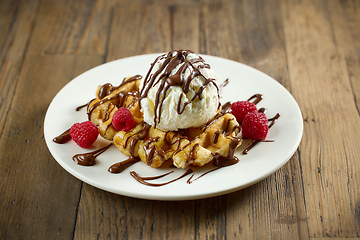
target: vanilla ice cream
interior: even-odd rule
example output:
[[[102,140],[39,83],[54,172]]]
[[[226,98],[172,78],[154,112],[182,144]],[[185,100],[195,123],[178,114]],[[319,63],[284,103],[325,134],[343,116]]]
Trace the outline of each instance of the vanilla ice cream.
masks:
[[[179,50],[170,52],[157,57],[153,63],[145,78],[143,78],[140,87],[140,104],[145,122],[164,131],[175,131],[192,127],[198,127],[204,124],[213,118],[220,106],[219,99],[219,89],[217,85],[217,79],[215,74],[199,55],[187,50]]]

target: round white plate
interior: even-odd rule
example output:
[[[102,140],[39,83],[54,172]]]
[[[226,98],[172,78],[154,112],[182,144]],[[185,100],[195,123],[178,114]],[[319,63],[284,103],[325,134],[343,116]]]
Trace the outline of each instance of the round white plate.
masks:
[[[275,80],[267,75],[253,68],[237,62],[213,56],[201,55],[209,63],[217,75],[220,83],[229,78],[229,83],[221,89],[222,103],[246,100],[254,94],[259,93],[265,98],[256,106],[267,108],[266,114],[269,119],[279,113],[281,116],[275,124],[269,131],[267,138],[275,142],[262,142],[255,146],[247,155],[243,155],[242,151],[248,143],[244,142],[234,154],[241,160],[237,164],[214,171],[188,185],[187,180],[191,175],[185,177],[168,185],[157,187],[147,186],[139,183],[130,175],[129,171],[135,171],[141,176],[155,176],[174,170],[174,172],[163,178],[151,181],[155,183],[162,183],[176,178],[183,174],[185,170],[166,167],[154,169],[146,165],[141,161],[129,167],[119,174],[108,173],[108,168],[113,164],[128,159],[114,145],[97,158],[96,165],[88,167],[78,165],[71,159],[75,154],[91,152],[110,143],[99,137],[90,149],[82,149],[72,141],[62,144],[53,143],[52,139],[71,127],[73,123],[87,121],[86,109],[75,111],[77,107],[86,103],[95,97],[96,88],[100,85],[107,83],[119,85],[124,77],[141,74],[144,78],[150,65],[159,54],[148,54],[121,59],[104,64],[85,72],[71,81],[55,96],[48,109],[45,119],[44,128],[45,140],[50,151],[59,164],[71,174],[81,180],[95,187],[114,193],[137,198],[160,200],[184,200],[205,198],[224,194],[239,190],[260,181],[276,171],[288,161],[296,150],[301,140],[303,129],[302,115],[298,105],[289,92]],[[194,168],[195,172],[193,179],[214,167],[210,164],[200,168]]]

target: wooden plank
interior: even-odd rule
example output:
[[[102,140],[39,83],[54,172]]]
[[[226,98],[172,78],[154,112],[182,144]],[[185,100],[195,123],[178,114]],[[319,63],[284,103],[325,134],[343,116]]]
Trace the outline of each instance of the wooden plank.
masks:
[[[1,1],[0,6],[0,82],[0,139],[2,134],[5,123],[8,116],[8,113],[15,90],[17,86],[18,80],[23,62],[23,57],[26,52],[27,45],[31,35],[31,32],[38,5],[38,1],[17,1],[13,2],[7,1]]]
[[[50,102],[57,92],[71,79],[87,69],[102,62],[102,57],[96,56],[80,56],[65,55],[61,56],[29,56],[25,60],[14,97],[11,101],[11,106],[0,143],[0,159],[1,163],[0,174],[1,178],[0,185],[0,193],[3,205],[0,211],[0,235],[2,239],[68,239],[72,238],[80,192],[82,183],[73,177],[60,167],[51,155],[45,144],[43,134],[43,124],[46,111]]]
[[[360,31],[358,27],[360,23],[360,2],[356,1],[353,2],[349,1],[345,2],[331,1],[327,6],[328,11],[330,12],[329,17],[334,33],[334,40],[336,44],[340,58],[345,60],[347,72],[349,79],[349,85],[346,86],[346,92],[343,93],[348,97],[343,100],[345,105],[355,106],[359,115],[360,113],[360,59],[359,55],[360,47]],[[354,221],[355,229],[351,230],[351,235],[359,237],[360,233],[360,192],[358,187],[360,180],[360,178],[358,173],[360,168],[358,160],[359,158],[358,143],[356,140],[351,140],[353,136],[359,136],[351,131],[359,122],[359,117],[357,123],[350,121],[351,127],[347,126],[349,132],[351,132],[348,136],[344,137],[344,151],[346,155],[348,178],[347,190],[350,197],[350,204],[351,212],[348,221]],[[340,9],[335,12],[334,9]]]
[[[331,9],[335,9],[332,7],[336,7],[340,11],[332,11],[331,16],[331,21],[334,27],[334,34],[339,48],[343,53],[345,58],[353,95],[354,95],[355,104],[356,104],[358,113],[360,114],[360,58],[358,53],[360,50],[360,31],[359,27],[360,21],[360,1],[331,1],[327,8]]]
[[[154,201],[131,198],[109,193],[92,187],[84,183],[81,202],[80,202],[76,228],[74,239],[100,239],[104,238],[117,239],[189,239],[193,237],[195,225],[193,214],[194,216],[195,201],[190,201],[178,202]]]
[[[145,2],[131,2],[133,1],[119,4],[111,12],[112,19],[109,34],[109,44],[106,56],[106,61],[116,60],[117,59],[141,54],[152,53],[156,53],[170,51],[170,9],[167,5]]]
[[[240,52],[237,46],[238,40],[236,34],[236,29],[234,19],[234,7],[232,1],[213,1],[205,0],[200,2],[201,7],[200,16],[200,25],[199,29],[200,41],[200,48],[199,53],[205,53],[211,55],[223,57],[239,61]]]
[[[274,174],[257,184],[246,189],[227,195],[226,209],[227,211],[226,216],[227,238],[234,238],[257,239],[308,239],[307,218],[303,216],[305,212],[305,208],[302,194],[298,195],[296,191],[302,186],[295,186],[296,183],[301,185],[301,181],[297,182],[297,179],[291,177],[294,171],[292,167],[293,163],[299,160],[294,156],[287,165],[284,166]]]
[[[175,5],[170,6],[171,40],[171,49],[177,50],[180,49],[186,49],[194,51],[195,53],[199,53],[200,37],[200,13],[201,5],[197,3],[191,3],[193,4]]]
[[[197,200],[196,207],[196,213],[195,217],[196,225],[196,230],[195,234],[196,238],[203,239],[226,239],[226,215],[227,211],[226,200],[226,196],[221,196],[205,199]]]
[[[357,149],[356,144],[359,140],[359,127],[358,114],[355,105],[348,103],[353,103],[353,95],[344,93],[349,92],[351,88],[345,60],[340,51],[339,44],[334,38],[333,25],[328,21],[333,11],[338,10],[327,7],[328,1],[303,1],[299,2],[293,1],[283,1],[283,6],[285,10],[284,23],[284,30],[292,92],[300,104],[305,122],[304,135],[300,148],[300,155],[303,172],[304,189],[309,227],[309,236],[314,237],[358,237],[359,222],[351,206],[358,200],[357,189],[358,182],[349,181],[349,173],[359,170],[359,164],[356,155]]]
[[[40,36],[32,39],[29,48],[29,54],[104,54],[106,50],[108,31],[108,25],[110,22],[110,1],[96,1],[88,0],[74,1],[70,0],[62,1],[54,1],[48,0],[43,1],[39,10],[33,35]]]
[[[336,237],[318,237],[320,238],[315,237],[313,238],[309,238],[312,240],[357,240],[360,238],[352,238],[350,237],[351,238],[345,237],[338,237],[340,238]]]

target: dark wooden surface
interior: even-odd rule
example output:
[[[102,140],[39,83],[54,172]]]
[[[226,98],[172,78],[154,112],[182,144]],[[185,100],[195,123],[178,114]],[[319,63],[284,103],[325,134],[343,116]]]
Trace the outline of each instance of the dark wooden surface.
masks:
[[[354,0],[241,0],[155,1],[37,0],[1,0],[0,5],[0,225],[0,239],[241,239],[325,239],[360,238],[360,153],[359,149],[360,135],[359,106],[360,85],[360,1]],[[43,137],[43,122],[48,105],[57,92],[74,77],[95,66],[116,59],[145,53],[162,52],[180,48],[235,60],[254,67],[273,77],[289,90],[298,102],[304,118],[304,134],[300,146],[288,163],[266,179],[246,189],[222,196],[199,200],[170,202],[142,200],[116,195],[97,189],[78,180],[61,168],[48,151]]]

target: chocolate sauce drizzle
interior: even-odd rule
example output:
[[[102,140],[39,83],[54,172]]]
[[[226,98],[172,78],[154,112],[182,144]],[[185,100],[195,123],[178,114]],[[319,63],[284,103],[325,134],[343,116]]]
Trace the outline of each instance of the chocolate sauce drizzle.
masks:
[[[242,138],[233,138],[229,146],[229,151],[227,157],[224,157],[217,153],[213,155],[214,157],[213,161],[213,165],[219,167],[223,167],[233,165],[239,162],[239,159],[234,155],[235,153],[235,151],[238,145],[242,140]]]
[[[101,99],[110,94],[114,91],[118,89],[126,84],[130,83],[131,82],[135,81],[142,78],[142,76],[140,75],[136,75],[132,77],[126,80],[127,79],[123,79],[123,81],[119,86],[115,87],[110,83],[107,83],[101,86],[98,92],[98,99]]]
[[[60,144],[63,144],[69,141],[70,140],[71,140],[70,132],[70,128],[58,136],[53,139],[53,142]]]
[[[221,89],[226,86],[229,82],[229,79],[226,79],[224,82],[219,85],[220,90]]]
[[[156,95],[154,107],[154,128],[156,128],[157,123],[160,123],[162,106],[168,90],[171,86],[177,86],[182,87],[183,92],[180,96],[177,106],[177,113],[182,114],[188,104],[190,104],[198,97],[201,101],[202,97],[201,95],[208,84],[212,83],[217,88],[218,98],[220,97],[219,88],[216,83],[216,79],[206,78],[201,72],[201,68],[210,68],[210,65],[206,64],[204,60],[200,57],[189,60],[186,59],[189,54],[194,52],[187,50],[179,50],[177,51],[172,51],[166,54],[161,55],[154,60],[144,80],[143,87],[140,92],[140,103],[143,98],[146,98],[150,89],[159,83],[159,87]],[[189,92],[191,82],[198,76],[205,78],[205,83],[198,89],[192,98],[184,103],[181,108],[181,103],[182,97]],[[153,68],[157,62],[164,59],[164,61],[160,68],[156,72],[152,74]],[[187,68],[191,71],[190,76],[184,79],[183,74]],[[181,65],[174,75],[170,76],[171,72],[180,65]],[[195,64],[199,64],[196,67]]]
[[[91,166],[95,165],[96,161],[95,160],[97,156],[98,156],[107,150],[112,145],[112,143],[100,149],[88,153],[78,154],[74,155],[72,159],[75,160],[73,161],[79,165],[86,166]]]
[[[130,139],[130,142],[128,142],[129,140],[129,138],[127,138],[123,146],[124,149],[126,149],[128,144],[130,144],[130,148],[129,146],[131,156],[134,157],[134,150],[136,145],[139,140],[142,140],[146,138],[150,129],[151,126],[148,124],[144,122],[142,122],[143,126],[143,128]]]
[[[165,174],[160,176],[147,178],[141,177],[134,171],[131,171],[130,174],[132,177],[140,183],[148,186],[157,187],[166,185],[176,181],[180,179],[193,172],[193,170],[189,168],[189,169],[186,170],[186,172],[177,178],[174,179],[167,182],[161,183],[150,183],[144,180],[150,179],[148,180],[150,180],[162,177],[167,175],[171,173],[171,172]]]
[[[258,103],[263,99],[263,95],[261,94],[254,94],[254,95],[250,97],[247,101],[250,101],[254,99],[253,103],[256,105]]]
[[[141,158],[137,158],[131,157],[126,160],[116,163],[109,167],[108,171],[111,173],[117,174],[122,172],[123,170],[132,165],[142,160],[139,159]]]
[[[97,99],[92,99],[87,105],[88,107],[87,112],[89,121],[91,118],[92,112],[100,105],[105,103],[110,102],[110,103],[107,110],[105,114],[105,118],[109,118],[109,116],[112,110],[115,106],[118,108],[123,105],[124,101],[126,101],[128,97],[132,96],[133,97],[132,102],[125,108],[130,108],[138,101],[139,97],[139,92],[134,90],[135,91],[122,91],[115,95],[110,97],[104,98],[107,96],[124,85],[142,78],[142,76],[140,75],[136,75],[128,79],[124,79],[122,83],[120,85],[116,87],[112,86],[112,84],[108,83],[105,84],[100,87],[98,93],[98,99],[102,99],[91,106],[90,107],[90,103]]]
[[[76,110],[76,111],[80,111],[80,110],[88,105],[88,102],[87,104],[83,104],[83,105],[77,107]]]
[[[194,175],[193,173],[187,181],[188,184],[190,184],[202,177],[208,174],[221,168],[223,167],[218,167],[213,169],[212,169],[208,171],[207,171],[196,178],[192,180],[192,179],[194,176]]]

